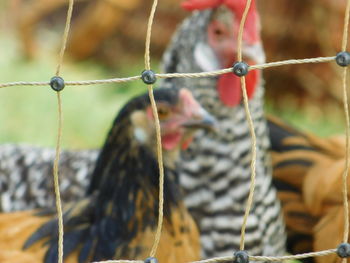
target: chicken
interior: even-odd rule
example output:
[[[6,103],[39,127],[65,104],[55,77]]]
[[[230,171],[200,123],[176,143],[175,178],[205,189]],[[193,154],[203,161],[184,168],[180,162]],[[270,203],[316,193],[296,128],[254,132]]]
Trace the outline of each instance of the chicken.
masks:
[[[189,87],[200,104],[218,119],[218,133],[209,134],[205,131],[200,131],[187,151],[182,155],[180,180],[185,190],[185,202],[199,226],[204,257],[223,256],[231,255],[234,250],[238,250],[240,246],[240,234],[250,185],[251,139],[241,94],[240,79],[230,72],[221,76],[196,79],[184,78],[165,79],[164,84]],[[183,3],[183,7],[194,12],[179,28],[163,57],[163,70],[170,73],[177,72],[195,72],[208,71],[231,67],[237,58],[237,37],[240,21],[246,4],[246,0],[228,0],[224,1],[208,0],[188,0]],[[271,182],[272,178],[270,159],[268,154],[269,142],[263,107],[263,82],[260,71],[255,70],[249,72],[246,77],[247,91],[257,139],[256,185],[253,204],[248,221],[245,239],[245,250],[252,255],[280,255],[285,253],[285,232],[279,202]],[[243,34],[243,58],[249,64],[263,63],[265,58],[260,36],[259,17],[253,0]]]
[[[165,86],[189,87],[198,101],[218,119],[218,133],[199,132],[187,151],[182,156],[179,165],[181,170],[180,183],[185,190],[186,205],[198,223],[201,235],[202,257],[231,255],[233,250],[239,250],[240,234],[250,183],[251,139],[241,96],[240,79],[230,73],[221,76],[196,79],[180,78],[167,79],[161,83]],[[191,10],[200,9],[196,11],[180,26],[163,58],[163,72],[195,72],[211,70],[232,66],[236,58],[237,32],[246,1],[239,0],[214,1],[210,0],[193,0],[184,2],[184,7]],[[263,107],[264,86],[260,71],[253,70],[246,77],[248,95],[257,138],[256,186],[253,205],[248,220],[245,239],[245,249],[252,255],[280,255],[285,253],[285,234],[279,201],[276,196],[276,191],[271,183],[272,179],[267,128]],[[263,63],[265,58],[260,36],[259,16],[255,7],[255,0],[251,6],[243,37],[243,50],[244,60],[250,64]],[[29,184],[22,187],[31,193],[29,203],[35,202],[36,194],[29,190],[36,184],[28,180]],[[16,199],[12,191],[7,191],[11,199]],[[79,187],[73,183],[68,187]],[[15,206],[9,203],[9,209]],[[6,180],[12,180],[10,175]]]
[[[287,228],[288,236],[287,242],[289,252],[294,254],[335,248],[343,241],[344,217],[342,186],[342,178],[345,167],[345,139],[341,136],[326,138],[319,138],[311,134],[299,131],[287,125],[275,118],[269,117],[269,123],[273,168],[274,184],[278,190],[278,196],[281,201]],[[336,253],[328,256],[314,258],[319,263],[325,263],[340,262]]]
[[[156,141],[154,119],[148,95],[146,94],[131,100],[119,113],[114,122],[96,163],[87,195],[78,201],[66,206],[63,214],[65,231],[64,246],[65,263],[107,260],[115,258],[132,259],[144,259],[148,257],[152,246],[157,225],[159,185],[159,175],[156,154]],[[175,161],[181,148],[187,147],[196,129],[212,127],[215,121],[194,99],[189,91],[185,89],[179,90],[175,89],[158,89],[154,91],[160,121],[164,160],[165,179],[164,186],[164,223],[159,246],[156,256],[160,262],[182,262],[198,260],[200,251],[198,230],[182,201]],[[0,262],[39,262],[52,263],[57,262],[57,220],[50,209],[18,212],[0,214]]]
[[[167,79],[163,85],[191,87],[195,96],[205,108],[219,119],[219,133],[209,134],[203,131],[197,136],[179,163],[182,170],[180,180],[186,192],[186,204],[198,222],[201,234],[201,240],[203,247],[202,256],[207,257],[225,255],[231,255],[233,249],[239,248],[241,226],[250,184],[251,141],[243,105],[242,106],[239,79],[232,74],[226,74],[217,78],[185,79]],[[213,1],[194,1],[185,1],[184,6],[188,9],[208,9],[195,12],[179,28],[164,56],[163,67],[165,72],[194,72],[216,69],[231,66],[236,58],[237,29],[245,4],[243,0],[232,0],[224,1],[228,7],[213,5]],[[245,248],[250,254],[271,255],[279,255],[284,253],[285,239],[284,226],[280,212],[280,205],[276,197],[276,192],[271,183],[271,168],[267,152],[269,145],[263,109],[263,89],[260,71],[251,71],[247,76],[247,89],[258,140],[257,146],[256,185],[254,201],[247,226]],[[264,54],[259,34],[259,21],[257,11],[253,0],[243,38],[244,42],[243,54],[246,61],[251,64],[264,62]]]

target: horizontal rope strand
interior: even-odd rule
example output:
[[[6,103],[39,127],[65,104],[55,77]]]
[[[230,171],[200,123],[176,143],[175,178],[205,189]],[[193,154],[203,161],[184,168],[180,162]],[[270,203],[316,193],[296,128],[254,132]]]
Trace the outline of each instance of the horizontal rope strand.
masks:
[[[258,65],[253,65],[249,67],[249,70],[258,69],[263,69],[280,66],[289,65],[305,64],[312,63],[323,63],[328,62],[335,61],[336,56],[331,56],[333,57],[319,57],[315,58],[299,59],[293,59],[267,63]]]
[[[309,258],[310,257],[324,256],[336,253],[336,249],[331,249],[327,250],[315,252],[293,255],[289,255],[276,257],[268,256],[249,256],[249,260],[258,261],[279,261],[297,259]],[[228,256],[224,257],[218,257],[204,260],[189,262],[192,263],[208,263],[227,262],[231,262],[235,258],[232,256]]]
[[[102,261],[96,262],[98,261],[91,262],[94,263],[144,263],[144,261],[140,260],[108,260],[106,261]]]
[[[304,59],[294,59],[282,61],[266,63],[257,65],[253,65],[249,67],[249,70],[261,69],[265,69],[273,67],[288,65],[302,64],[315,63],[321,63],[330,62],[335,60],[335,56],[331,57],[323,57]],[[232,72],[232,68],[233,67],[219,70],[205,72],[193,73],[162,73],[156,74],[156,77],[161,79],[166,78],[189,78],[212,77],[217,76],[223,74]],[[97,80],[75,81],[66,81],[65,84],[67,86],[76,86],[91,85],[102,84],[123,83],[127,82],[134,81],[141,79],[141,75],[136,76],[121,78],[103,79]],[[31,82],[19,81],[17,82],[9,82],[0,84],[0,88],[10,87],[17,86],[45,86],[49,85],[49,81],[35,82]]]

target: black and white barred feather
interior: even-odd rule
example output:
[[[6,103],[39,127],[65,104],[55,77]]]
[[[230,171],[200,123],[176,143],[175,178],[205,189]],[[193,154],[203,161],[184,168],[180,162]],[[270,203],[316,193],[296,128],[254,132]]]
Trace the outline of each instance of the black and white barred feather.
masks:
[[[43,148],[26,145],[5,144],[0,146],[0,211],[6,212],[29,209],[51,207],[55,206],[55,200],[53,178],[52,172],[55,155],[55,150],[50,148]],[[61,196],[63,202],[67,202],[78,199],[84,195],[90,181],[89,178],[98,155],[99,150],[85,150],[83,151],[63,151],[60,158],[59,173]]]

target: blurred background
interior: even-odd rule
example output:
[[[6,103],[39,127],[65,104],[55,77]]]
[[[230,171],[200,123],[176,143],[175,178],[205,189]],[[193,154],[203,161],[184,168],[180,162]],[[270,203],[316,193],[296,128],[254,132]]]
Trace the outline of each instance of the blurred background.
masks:
[[[61,73],[66,80],[83,80],[132,76],[140,74],[143,68],[143,59],[145,35],[148,17],[152,1],[130,0],[76,0],[67,51]],[[54,74],[65,21],[68,0],[2,0],[0,4],[0,82],[17,81],[48,81]],[[344,132],[344,120],[342,106],[341,69],[334,63],[284,66],[265,70],[264,75],[266,82],[266,108],[268,112],[279,116],[303,129],[309,130],[323,136]],[[262,19],[262,33],[268,62],[296,58],[308,58],[322,56],[332,56],[340,51],[345,4],[343,0],[271,0],[267,1],[257,1]],[[71,149],[99,147],[119,107],[130,97],[146,90],[146,86],[138,81],[124,84],[72,87],[66,87],[62,94],[64,115],[63,146]],[[13,142],[22,142],[45,146],[53,146],[55,142],[57,122],[57,105],[55,93],[48,87],[11,87],[0,89],[0,143]],[[157,71],[160,58],[179,22],[189,14],[179,8],[180,0],[161,0],[158,7],[153,28],[151,48],[152,67]]]

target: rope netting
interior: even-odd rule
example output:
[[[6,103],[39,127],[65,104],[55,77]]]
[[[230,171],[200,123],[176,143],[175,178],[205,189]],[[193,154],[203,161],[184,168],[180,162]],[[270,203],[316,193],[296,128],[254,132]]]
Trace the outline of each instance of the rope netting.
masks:
[[[59,164],[63,123],[62,119],[62,106],[60,94],[60,90],[57,90],[58,118],[58,126],[55,157],[53,171],[59,234],[58,241],[58,262],[63,263],[63,241],[64,233],[62,213],[62,207],[59,188]],[[159,169],[159,212],[157,228],[152,248],[150,252],[151,257],[155,256],[161,235],[163,219],[163,209],[164,173],[161,140],[160,126],[157,109],[153,94],[153,86],[151,83],[148,88],[152,109],[155,119],[157,146],[157,154]],[[253,199],[255,184],[256,140],[253,121],[249,108],[249,103],[246,88],[245,76],[241,76],[241,85],[243,96],[243,101],[252,142],[251,149],[252,156],[251,165],[251,184],[241,231],[240,249],[244,251],[245,230]],[[346,121],[346,142],[345,167],[343,175],[343,187],[344,225],[343,242],[347,244],[349,233],[349,218],[348,211],[347,188],[347,178],[349,170],[350,140],[350,119],[348,105],[347,84],[347,68],[345,65],[342,77],[344,110]],[[248,71],[288,65],[293,65],[311,63],[322,63],[334,61],[336,56],[322,57],[302,59],[294,59],[267,63],[249,66]],[[249,260],[260,261],[279,261],[324,256],[337,253],[336,247],[331,249],[308,253],[275,257],[259,256],[255,256],[249,255]],[[155,78],[191,78],[212,77],[231,72],[233,72],[234,67],[213,71],[193,73],[154,73]],[[60,73],[63,62],[70,26],[74,2],[74,0],[69,0],[66,22],[56,70],[56,77],[60,77]],[[74,81],[64,81],[64,86],[92,85],[99,84],[121,83],[133,81],[141,79],[141,75],[128,77],[96,80]],[[148,21],[145,45],[145,54],[144,58],[146,71],[151,69],[150,56],[150,50],[152,26],[158,3],[158,0],[154,0]],[[237,61],[242,62],[242,42],[244,27],[249,9],[251,5],[252,0],[247,0],[239,28],[237,44]],[[346,0],[347,4],[344,17],[344,27],[341,51],[345,52],[347,47],[350,10],[350,0]],[[0,83],[0,88],[19,86],[49,86],[52,81],[32,82],[19,81],[15,82]],[[203,263],[226,262],[234,260],[234,256],[229,256],[225,257],[219,257],[192,262],[193,263]],[[142,260],[108,260],[94,263],[142,263]],[[343,259],[343,263],[347,260]]]

